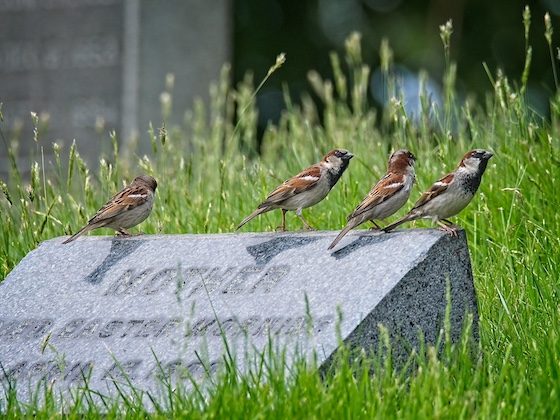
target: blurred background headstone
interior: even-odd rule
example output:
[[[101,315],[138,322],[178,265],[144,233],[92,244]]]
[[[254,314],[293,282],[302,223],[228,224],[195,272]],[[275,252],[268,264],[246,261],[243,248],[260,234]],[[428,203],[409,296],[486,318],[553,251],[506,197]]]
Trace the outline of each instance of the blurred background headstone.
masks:
[[[181,123],[185,111],[197,96],[206,97],[209,83],[218,78],[221,66],[230,60],[230,0],[167,0],[163,2],[153,0],[0,0],[0,96],[9,140],[17,136],[20,168],[28,169],[30,157],[38,157],[41,144],[47,156],[52,150],[51,143],[56,141],[67,148],[75,138],[81,154],[90,163],[97,162],[100,152],[110,149],[107,133],[114,129],[122,140],[144,135],[151,121],[155,127],[162,127],[162,117],[160,95],[165,89],[167,74],[174,74],[173,112],[166,123]],[[9,168],[5,145],[0,145],[0,174],[6,174]],[[31,111],[36,112],[39,119],[39,146],[34,144]]]

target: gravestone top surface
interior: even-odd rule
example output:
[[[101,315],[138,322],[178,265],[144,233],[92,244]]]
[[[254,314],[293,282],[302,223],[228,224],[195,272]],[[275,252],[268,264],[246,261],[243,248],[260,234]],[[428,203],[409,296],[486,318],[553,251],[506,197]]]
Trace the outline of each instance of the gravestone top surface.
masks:
[[[84,372],[92,368],[89,386],[109,394],[114,381],[122,381],[124,373],[141,389],[153,391],[157,388],[157,374],[162,370],[181,379],[186,372],[196,378],[219,369],[224,351],[223,334],[241,365],[252,351],[262,351],[272,337],[274,344],[308,355],[317,353],[319,364],[328,361],[338,347],[337,332],[351,345],[370,348],[376,344],[378,323],[386,324],[395,335],[414,342],[421,328],[428,342],[435,342],[446,306],[445,294],[446,280],[451,284],[453,334],[459,334],[466,311],[476,314],[476,304],[465,234],[453,239],[436,230],[416,229],[387,234],[352,231],[332,254],[326,249],[338,232],[257,233],[205,235],[166,235],[117,238],[94,236],[82,237],[68,245],[62,245],[63,238],[48,240],[27,255],[0,285],[0,362],[7,376],[16,380],[21,392],[26,395],[28,385],[44,378],[64,388],[80,385]]]

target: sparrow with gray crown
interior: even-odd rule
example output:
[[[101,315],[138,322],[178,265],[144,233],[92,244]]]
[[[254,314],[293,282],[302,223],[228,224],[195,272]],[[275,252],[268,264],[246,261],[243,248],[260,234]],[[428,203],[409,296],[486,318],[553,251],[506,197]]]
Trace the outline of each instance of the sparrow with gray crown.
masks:
[[[82,229],[63,242],[63,245],[73,241],[83,234],[98,228],[111,228],[117,231],[119,235],[127,236],[131,234],[125,229],[133,227],[144,221],[150,214],[152,209],[154,196],[157,186],[156,180],[152,177],[147,175],[137,177],[127,186],[108,201]]]
[[[420,198],[406,216],[382,229],[387,232],[406,222],[422,218],[428,218],[439,225],[440,229],[453,236],[457,236],[457,228],[448,218],[456,215],[464,209],[472,200],[481,182],[482,176],[493,153],[482,149],[475,149],[465,154],[455,171],[448,174],[433,184]]]
[[[333,149],[319,162],[313,165],[283,183],[270,193],[254,212],[241,221],[237,230],[258,215],[277,209],[282,209],[282,223],[279,229],[283,232],[286,227],[285,216],[287,211],[295,211],[297,216],[301,219],[306,229],[313,229],[302,216],[302,209],[310,207],[324,199],[340,178],[348,166],[353,154],[343,149]]]
[[[352,229],[367,221],[371,221],[377,229],[381,229],[375,220],[382,220],[394,214],[405,204],[409,197],[415,180],[415,173],[414,166],[416,158],[410,151],[402,149],[395,152],[389,158],[387,173],[376,183],[368,194],[350,215],[348,216],[346,225],[331,244],[328,249],[334,248],[341,239]]]

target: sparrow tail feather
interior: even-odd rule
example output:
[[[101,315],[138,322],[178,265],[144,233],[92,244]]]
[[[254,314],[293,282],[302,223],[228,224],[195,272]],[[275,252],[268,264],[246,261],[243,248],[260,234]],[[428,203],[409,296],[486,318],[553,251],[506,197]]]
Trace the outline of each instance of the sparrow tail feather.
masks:
[[[400,219],[382,229],[384,232],[388,232],[393,230],[397,227],[406,222],[414,220],[420,217],[417,214],[413,213],[409,213]]]
[[[257,216],[261,214],[269,211],[273,209],[267,207],[263,207],[261,208],[257,208],[255,211],[245,218],[242,221],[237,227],[236,230],[238,230],[244,225]]]
[[[89,231],[93,228],[92,226],[88,224],[81,229],[63,242],[62,243],[62,244],[66,244],[71,242],[73,241],[83,234],[88,232]]]
[[[335,247],[342,238],[352,229],[356,226],[358,225],[357,220],[355,219],[351,219],[344,228],[338,235],[330,245],[327,250],[329,250]]]

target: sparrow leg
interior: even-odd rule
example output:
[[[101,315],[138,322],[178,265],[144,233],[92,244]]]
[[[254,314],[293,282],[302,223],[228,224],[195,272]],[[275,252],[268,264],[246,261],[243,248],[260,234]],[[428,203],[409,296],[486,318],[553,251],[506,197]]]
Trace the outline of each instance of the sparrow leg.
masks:
[[[373,231],[380,230],[381,230],[381,228],[375,221],[371,220],[369,221],[375,226],[372,226],[369,230]]]
[[[458,228],[452,224],[450,225],[447,224],[442,221],[438,221],[437,223],[440,227],[439,229],[445,232],[445,233],[455,237],[459,237],[458,236],[457,232]]]
[[[441,221],[445,223],[449,226],[453,226],[454,224],[454,223],[447,219],[442,219]]]
[[[282,211],[282,224],[279,226],[278,226],[276,230],[279,231],[283,232],[287,229],[285,228],[286,224],[286,214],[287,210],[283,209],[281,209]]]
[[[132,236],[132,234],[125,229],[124,228],[121,228],[117,229],[117,236],[121,236],[125,237],[128,236]]]
[[[304,218],[302,214],[302,209],[300,208],[299,207],[296,211],[296,215],[298,216],[304,225],[305,229],[308,230],[317,230],[308,224],[308,223]]]

